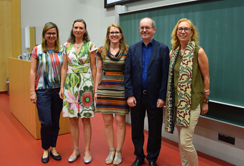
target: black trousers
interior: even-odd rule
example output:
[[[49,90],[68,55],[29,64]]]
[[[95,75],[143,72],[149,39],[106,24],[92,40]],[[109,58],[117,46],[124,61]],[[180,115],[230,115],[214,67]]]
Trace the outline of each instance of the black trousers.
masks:
[[[149,132],[149,136],[147,146],[147,153],[148,153],[146,157],[148,161],[156,161],[158,157],[161,147],[161,136],[162,128],[163,112],[163,108],[152,108],[149,103],[147,95],[142,94],[141,99],[139,105],[131,108],[132,138],[132,139],[135,149],[134,153],[137,157],[137,159],[141,160],[145,158],[144,151],[143,152],[144,136],[144,123],[145,113],[147,110],[148,120]]]
[[[55,88],[57,89],[48,89],[38,90],[36,91],[37,97],[37,104],[36,102],[38,112],[38,116],[41,123],[41,136],[42,148],[46,150],[50,148],[51,147],[56,147],[56,145],[59,129],[59,124],[60,114],[62,110],[63,101],[59,96],[59,88]]]

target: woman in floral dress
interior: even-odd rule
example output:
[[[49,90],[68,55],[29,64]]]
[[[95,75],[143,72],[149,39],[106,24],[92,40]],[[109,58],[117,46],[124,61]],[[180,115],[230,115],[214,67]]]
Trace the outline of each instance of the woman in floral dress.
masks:
[[[93,88],[93,81],[95,81],[96,69],[96,61],[95,57],[96,49],[95,45],[89,39],[88,33],[86,29],[86,25],[85,20],[79,19],[74,21],[70,36],[67,43],[65,43],[64,48],[63,63],[61,79],[60,97],[63,98],[63,117],[70,117],[70,122],[71,134],[74,147],[73,151],[71,155],[68,160],[69,162],[73,162],[80,156],[79,141],[79,118],[83,119],[82,120],[83,126],[83,133],[85,141],[85,150],[83,159],[85,163],[91,162],[92,158],[90,152],[91,132],[91,128],[90,117],[94,116]]]

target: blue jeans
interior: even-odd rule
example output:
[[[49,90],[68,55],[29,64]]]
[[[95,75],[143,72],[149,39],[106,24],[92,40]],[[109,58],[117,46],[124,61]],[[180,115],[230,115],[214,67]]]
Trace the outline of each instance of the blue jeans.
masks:
[[[37,104],[38,116],[41,123],[41,134],[42,148],[46,150],[50,148],[50,146],[52,147],[56,147],[56,145],[59,129],[59,124],[60,114],[62,110],[63,101],[59,96],[59,88],[55,88],[57,89],[48,89],[36,90],[37,99],[36,106]]]

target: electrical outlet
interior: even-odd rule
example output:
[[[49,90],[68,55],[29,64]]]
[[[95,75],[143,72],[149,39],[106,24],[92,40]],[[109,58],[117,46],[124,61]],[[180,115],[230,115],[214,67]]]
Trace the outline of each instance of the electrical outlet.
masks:
[[[231,144],[235,145],[235,138],[224,134],[223,133],[219,133],[218,136],[218,140],[220,140]]]

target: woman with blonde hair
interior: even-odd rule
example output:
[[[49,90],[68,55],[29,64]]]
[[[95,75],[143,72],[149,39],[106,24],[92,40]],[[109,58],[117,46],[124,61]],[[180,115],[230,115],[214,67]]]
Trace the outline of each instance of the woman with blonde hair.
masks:
[[[95,87],[95,93],[94,97],[96,101],[96,112],[101,112],[103,117],[104,123],[104,128],[105,134],[110,151],[108,156],[105,161],[106,164],[110,164],[119,165],[122,161],[122,157],[121,152],[125,137],[126,129],[125,115],[128,114],[128,106],[126,102],[124,87],[124,75],[125,61],[128,49],[121,27],[115,23],[108,26],[106,36],[105,42],[104,46],[99,48],[96,53],[97,63],[97,73]],[[115,120],[117,127],[117,145],[116,150],[114,144],[113,114],[115,114]]]
[[[47,22],[44,27],[42,34],[42,43],[39,45],[34,47],[31,53],[31,60],[30,83],[30,101],[37,105],[38,115],[39,119],[41,123],[41,137],[42,147],[44,151],[41,160],[43,163],[47,163],[49,160],[49,154],[48,150],[51,146],[50,155],[56,160],[61,160],[61,156],[59,154],[56,149],[56,145],[59,129],[59,123],[60,115],[62,108],[62,100],[58,95],[60,87],[61,78],[61,68],[63,60],[63,52],[60,46],[59,35],[59,31],[57,25],[51,22]]]
[[[181,158],[182,166],[198,166],[198,159],[196,151],[192,143],[192,139],[198,120],[200,114],[206,114],[208,111],[208,95],[210,94],[209,87],[210,82],[209,73],[209,68],[208,59],[206,54],[203,48],[198,45],[198,35],[195,27],[191,21],[185,18],[179,20],[172,32],[172,49],[170,53],[170,65],[169,70],[167,94],[166,107],[166,117],[165,128],[166,132],[173,133],[174,127],[174,123],[176,123],[176,127],[178,131],[179,143],[179,147]]]
[[[83,125],[83,133],[85,141],[85,149],[83,160],[86,164],[91,162],[92,158],[90,151],[91,135],[92,132],[90,118],[94,116],[94,111],[95,109],[93,99],[93,81],[95,81],[96,75],[96,58],[95,60],[96,47],[94,43],[90,41],[85,21],[83,19],[79,19],[74,21],[68,41],[64,45],[63,65],[62,69],[61,86],[59,96],[64,99],[63,106],[63,117],[70,117],[70,126],[72,139],[74,147],[73,151],[71,155],[68,160],[70,162],[74,162],[80,156],[79,141],[79,118],[81,118]]]

